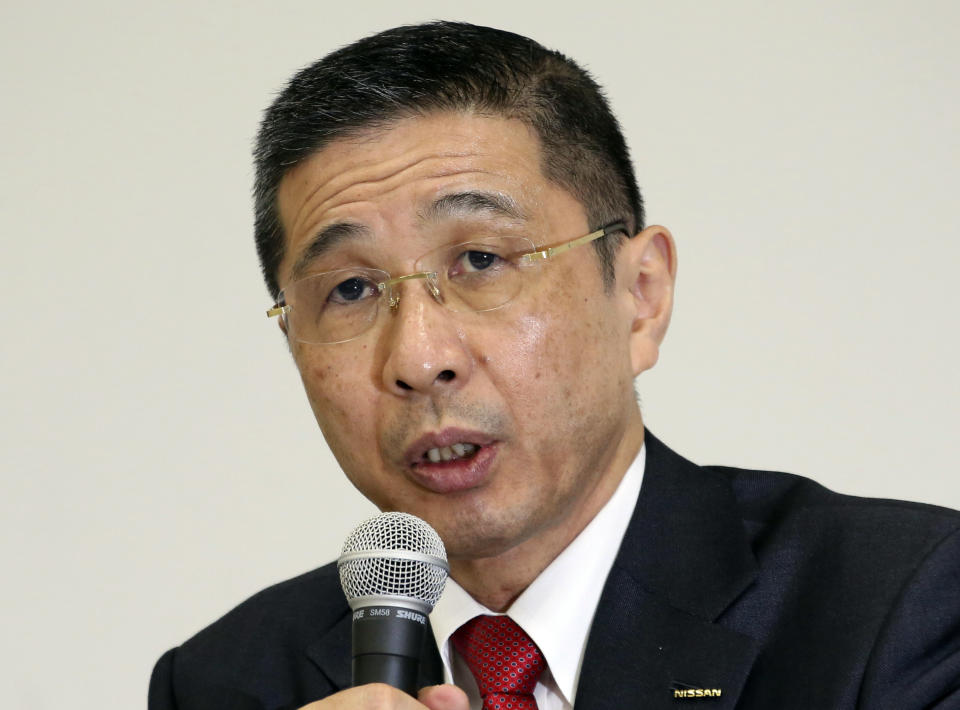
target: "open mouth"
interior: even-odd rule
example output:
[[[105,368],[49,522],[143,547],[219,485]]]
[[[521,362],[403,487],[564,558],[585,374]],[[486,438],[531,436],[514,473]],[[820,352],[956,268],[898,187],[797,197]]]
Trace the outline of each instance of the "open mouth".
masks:
[[[429,432],[418,438],[407,448],[405,473],[418,485],[435,493],[447,494],[467,491],[482,487],[494,470],[499,454],[500,440],[488,433],[472,429],[448,427],[439,431]]]
[[[419,485],[435,493],[450,494],[472,490],[482,486],[494,469],[499,447],[497,441],[473,442],[454,439],[448,436],[447,441],[454,440],[450,445],[435,439],[427,443],[428,448],[421,449],[419,455],[415,455],[407,469],[407,474]],[[430,445],[444,443],[442,446]]]
[[[441,447],[434,447],[425,451],[421,459],[424,462],[436,463],[453,461],[457,460],[472,459],[480,448],[477,444],[463,442]]]

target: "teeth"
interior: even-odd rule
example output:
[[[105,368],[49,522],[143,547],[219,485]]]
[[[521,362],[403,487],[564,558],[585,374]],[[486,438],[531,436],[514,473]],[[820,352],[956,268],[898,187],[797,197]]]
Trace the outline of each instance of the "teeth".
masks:
[[[445,462],[469,456],[476,452],[479,447],[476,445],[468,443],[457,443],[452,445],[438,448],[431,448],[426,452],[425,456],[430,462],[437,463],[443,461]]]

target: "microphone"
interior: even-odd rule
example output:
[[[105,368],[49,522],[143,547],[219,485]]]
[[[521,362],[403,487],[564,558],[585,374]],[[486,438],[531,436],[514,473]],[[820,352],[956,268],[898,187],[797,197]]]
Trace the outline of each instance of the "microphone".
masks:
[[[386,683],[411,695],[416,696],[421,652],[429,614],[442,593],[449,571],[445,548],[438,534],[428,523],[407,513],[391,512],[364,521],[347,537],[337,562],[342,588],[352,611],[352,686],[376,682]]]

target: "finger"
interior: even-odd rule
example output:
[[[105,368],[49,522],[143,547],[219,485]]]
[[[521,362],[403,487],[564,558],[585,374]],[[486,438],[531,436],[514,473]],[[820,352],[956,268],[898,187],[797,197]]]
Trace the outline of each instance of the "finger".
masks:
[[[298,710],[423,710],[423,705],[405,693],[382,683],[373,683],[350,688],[302,707]],[[450,710],[461,710],[461,705],[449,706]],[[448,706],[438,706],[443,710],[447,710]],[[468,705],[463,705],[462,710],[468,710]]]
[[[454,685],[438,685],[425,688],[420,691],[418,698],[421,703],[431,710],[469,710],[469,704],[468,699],[464,691]]]

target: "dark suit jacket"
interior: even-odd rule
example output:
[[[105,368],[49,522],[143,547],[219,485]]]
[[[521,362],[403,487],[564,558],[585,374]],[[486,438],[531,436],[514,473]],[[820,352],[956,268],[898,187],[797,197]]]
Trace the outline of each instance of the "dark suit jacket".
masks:
[[[646,470],[639,501],[604,590],[591,628],[575,704],[578,710],[681,707],[828,710],[840,709],[899,710],[960,708],[960,513],[931,506],[837,495],[809,480],[788,474],[696,466],[673,452],[648,433]],[[333,564],[260,592],[157,662],[150,685],[149,710],[294,709],[350,685],[350,618]],[[441,664],[431,638],[421,673],[424,684],[441,682]],[[720,689],[720,697],[677,698],[674,689]]]

